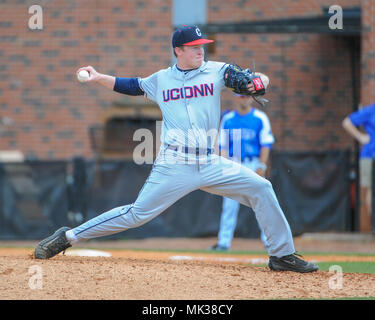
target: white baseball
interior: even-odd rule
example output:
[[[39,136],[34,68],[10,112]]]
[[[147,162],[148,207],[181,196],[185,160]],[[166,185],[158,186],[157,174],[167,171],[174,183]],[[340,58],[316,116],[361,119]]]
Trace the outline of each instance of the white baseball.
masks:
[[[83,82],[87,81],[88,80],[90,76],[88,71],[84,70],[81,70],[77,75],[77,77],[78,81]]]

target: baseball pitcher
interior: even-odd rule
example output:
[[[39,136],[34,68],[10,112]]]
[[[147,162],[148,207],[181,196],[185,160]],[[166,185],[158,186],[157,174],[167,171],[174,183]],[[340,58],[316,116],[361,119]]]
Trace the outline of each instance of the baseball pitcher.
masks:
[[[295,253],[294,243],[289,225],[279,204],[270,182],[244,166],[214,153],[215,137],[209,135],[219,129],[220,115],[220,93],[223,88],[228,87],[241,94],[264,95],[269,81],[268,77],[259,73],[255,74],[235,66],[220,62],[205,61],[203,45],[214,41],[202,38],[201,30],[195,26],[185,26],[175,31],[172,37],[172,46],[178,62],[171,67],[156,72],[145,78],[124,78],[101,74],[91,66],[80,68],[77,72],[85,70],[90,73],[87,83],[96,83],[120,93],[131,95],[144,95],[159,105],[163,118],[161,141],[161,146],[149,176],[133,203],[114,208],[72,229],[63,226],[53,234],[40,242],[35,249],[34,254],[36,259],[48,259],[81,241],[112,234],[143,225],[160,214],[182,197],[197,189],[233,199],[254,210],[258,223],[264,231],[268,241],[269,266],[271,270],[286,270],[298,272],[310,272],[318,270],[317,266],[298,257]]]

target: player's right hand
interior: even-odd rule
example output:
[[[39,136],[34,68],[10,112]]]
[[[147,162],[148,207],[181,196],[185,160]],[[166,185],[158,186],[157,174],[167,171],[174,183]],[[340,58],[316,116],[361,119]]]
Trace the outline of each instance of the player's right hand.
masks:
[[[82,67],[77,70],[76,73],[77,74],[82,70],[86,70],[89,74],[90,76],[88,80],[84,82],[96,81],[99,80],[100,75],[92,66],[88,66],[86,67]]]
[[[370,141],[370,136],[366,133],[362,133],[359,137],[359,142],[363,145],[368,144]]]
[[[265,177],[266,173],[266,171],[262,169],[258,168],[256,171],[256,173],[262,177]]]

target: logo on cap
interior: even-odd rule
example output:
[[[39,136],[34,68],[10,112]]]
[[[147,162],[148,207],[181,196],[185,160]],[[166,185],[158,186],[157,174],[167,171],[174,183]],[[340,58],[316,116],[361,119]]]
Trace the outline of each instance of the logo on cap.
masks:
[[[205,44],[214,42],[213,40],[205,39],[202,38],[202,34],[200,29],[196,26],[185,26],[175,31],[172,37],[172,44],[173,48],[178,47],[183,45],[187,45],[188,46]]]

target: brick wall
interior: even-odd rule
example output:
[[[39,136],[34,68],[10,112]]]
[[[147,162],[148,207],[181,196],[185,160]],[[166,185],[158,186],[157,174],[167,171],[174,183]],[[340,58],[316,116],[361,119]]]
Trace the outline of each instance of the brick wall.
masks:
[[[109,107],[123,96],[106,90],[97,86],[80,84],[75,77],[76,70],[81,66],[92,65],[100,72],[114,75],[133,76],[148,76],[152,70],[157,70],[170,64],[171,6],[168,0],[139,1],[133,0],[99,1],[88,0],[72,1],[42,1],[44,29],[32,31],[28,28],[29,13],[28,8],[39,1],[4,1],[0,2],[0,10],[2,17],[0,25],[0,116],[8,116],[14,120],[12,127],[4,127],[0,135],[0,150],[21,149],[27,157],[46,159],[63,159],[76,155],[93,156],[89,140],[88,127],[102,121],[102,116]]]
[[[269,0],[256,1],[250,0],[233,0],[224,2],[220,0],[208,0],[208,10],[209,20],[218,22],[243,21],[253,21],[260,20],[279,19],[293,17],[307,17],[315,15],[321,15],[323,7],[328,7],[332,5],[339,5],[343,7],[351,7],[358,6],[363,0],[338,0],[334,1],[324,0],[277,0],[279,1]]]
[[[361,70],[362,74],[361,93],[361,104],[364,106],[375,102],[375,33],[375,2],[370,0],[364,0],[362,4],[362,24],[363,28],[362,35],[362,49]]]
[[[30,31],[27,25],[29,17],[28,8],[39,1],[22,1],[0,0],[0,10],[2,17],[0,24],[0,116],[7,116],[15,120],[12,126],[2,128],[0,132],[0,149],[20,149],[30,158],[51,159],[63,159],[78,155],[89,157],[93,155],[89,141],[88,128],[103,121],[103,115],[123,96],[93,85],[82,85],[75,80],[75,72],[80,66],[93,65],[99,72],[122,76],[146,76],[157,70],[169,66],[171,58],[170,40],[172,28],[172,1],[164,0],[137,1],[129,0],[95,1],[91,0],[71,1],[40,1],[44,11],[44,29],[40,31]],[[270,103],[266,110],[269,114],[277,141],[275,147],[279,149],[298,150],[325,150],[329,148],[346,148],[352,146],[352,142],[341,128],[341,121],[352,109],[349,43],[347,39],[323,35],[301,34],[217,34],[215,52],[208,57],[214,60],[230,62],[234,61],[243,66],[248,66],[251,60],[255,60],[257,69],[269,75],[271,79]],[[235,1],[207,0],[208,22],[221,22],[320,15],[323,6],[330,6],[332,1],[324,0],[295,1],[291,0]],[[370,21],[374,15],[367,16],[363,13],[368,32],[364,37],[367,47],[371,45],[373,34]],[[228,90],[224,90],[222,108],[230,107],[234,100]],[[363,69],[370,67],[375,55],[366,49],[368,53],[362,62]],[[345,0],[333,3],[348,7],[359,5],[360,0]],[[370,90],[372,78],[368,73],[362,92]],[[367,7],[373,6],[370,1],[363,1]]]
[[[351,41],[347,38],[312,34],[221,34],[216,36],[216,50],[212,58],[221,61],[235,61],[243,67],[249,66],[251,61],[255,61],[256,69],[269,75],[271,84],[268,96],[270,102],[264,110],[268,113],[276,139],[275,148],[285,150],[319,150],[352,148],[353,143],[341,126],[342,119],[352,111],[352,107],[350,56],[349,46]],[[266,19],[322,15],[322,8],[334,4],[329,1],[320,0],[302,1],[239,1],[223,2],[219,0],[209,0],[209,20],[213,22],[228,22],[251,21]],[[351,7],[360,5],[360,1],[348,1],[335,1],[342,7]],[[226,92],[223,96],[223,106],[231,106],[234,102],[230,93]]]

